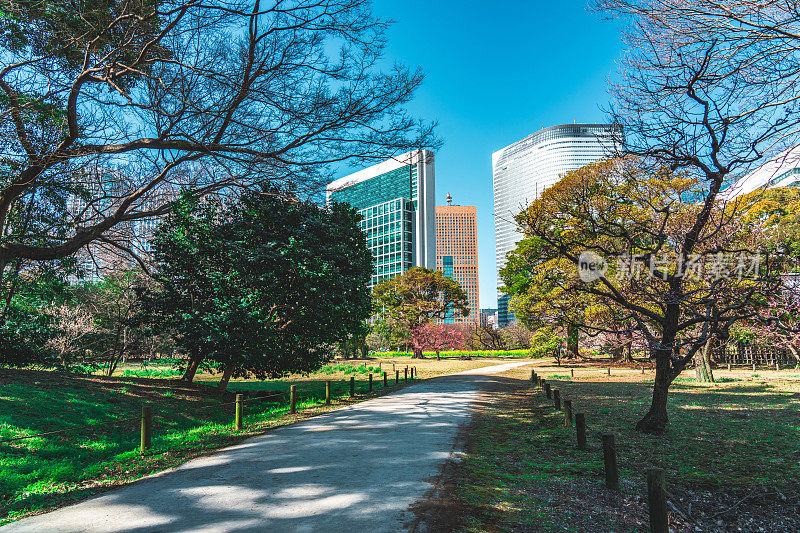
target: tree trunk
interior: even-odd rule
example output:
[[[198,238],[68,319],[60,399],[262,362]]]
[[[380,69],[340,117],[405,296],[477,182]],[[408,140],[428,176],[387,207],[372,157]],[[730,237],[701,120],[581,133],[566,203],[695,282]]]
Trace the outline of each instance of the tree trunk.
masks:
[[[231,365],[227,365],[224,370],[221,378],[217,386],[218,390],[225,391],[235,368]]]
[[[698,382],[709,383],[714,382],[713,372],[711,366],[711,355],[713,350],[714,338],[710,337],[706,342],[703,348],[693,357],[696,365],[695,369],[696,379]]]
[[[122,326],[120,322],[118,322],[113,349],[113,355],[108,367],[107,374],[108,377],[111,377],[116,368],[120,355],[119,344],[120,346],[120,338],[122,331]]]
[[[656,365],[656,372],[653,390],[653,395],[650,409],[644,417],[637,423],[636,427],[637,431],[654,434],[662,434],[666,428],[667,422],[667,400],[668,390],[673,378],[670,366],[670,350],[662,350],[660,351],[655,351]]]
[[[572,357],[579,358],[579,329],[577,325],[573,323],[568,323],[567,328],[567,347],[568,357]]]
[[[421,348],[414,348],[412,358],[415,359],[423,359],[423,352]]]
[[[190,357],[190,358],[183,376],[181,377],[181,381],[192,383],[200,364],[202,361],[202,356],[197,355]]]

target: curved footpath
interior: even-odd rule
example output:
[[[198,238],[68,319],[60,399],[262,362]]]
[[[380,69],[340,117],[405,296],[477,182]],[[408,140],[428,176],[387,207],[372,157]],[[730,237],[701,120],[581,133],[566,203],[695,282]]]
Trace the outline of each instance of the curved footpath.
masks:
[[[388,395],[369,400],[269,432],[236,445],[65,508],[0,527],[1,533],[24,532],[216,532],[283,531],[374,532],[402,530],[414,515],[406,509],[432,487],[424,480],[437,475],[439,466],[450,457],[458,426],[467,420],[470,405],[490,375],[529,363],[511,362],[425,381]]]

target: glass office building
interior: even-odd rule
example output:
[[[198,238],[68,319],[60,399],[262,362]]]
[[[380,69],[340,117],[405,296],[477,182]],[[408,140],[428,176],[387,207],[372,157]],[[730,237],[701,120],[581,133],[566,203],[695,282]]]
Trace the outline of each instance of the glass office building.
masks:
[[[498,275],[498,287],[503,286],[498,274],[506,263],[506,254],[514,249],[522,237],[513,218],[536,199],[548,187],[556,183],[567,172],[606,158],[611,153],[618,130],[613,125],[593,124],[568,124],[545,128],[492,154],[496,252],[496,260]],[[513,314],[508,308],[509,297],[498,292],[499,326],[504,326],[513,319]]]
[[[373,255],[374,265],[370,288],[382,281],[404,272],[413,266],[435,268],[435,219],[434,200],[435,190],[433,153],[427,150],[418,150],[393,158],[337,180],[327,186],[327,200],[351,204],[362,216],[361,229],[365,234],[368,246]]]

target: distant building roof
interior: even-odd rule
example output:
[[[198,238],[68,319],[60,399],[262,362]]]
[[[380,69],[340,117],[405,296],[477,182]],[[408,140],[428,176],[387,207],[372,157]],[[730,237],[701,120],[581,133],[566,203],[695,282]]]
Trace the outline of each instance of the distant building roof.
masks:
[[[800,144],[784,151],[778,156],[736,181],[721,193],[722,200],[731,200],[739,196],[748,194],[756,190],[777,187],[788,187],[800,185]]]

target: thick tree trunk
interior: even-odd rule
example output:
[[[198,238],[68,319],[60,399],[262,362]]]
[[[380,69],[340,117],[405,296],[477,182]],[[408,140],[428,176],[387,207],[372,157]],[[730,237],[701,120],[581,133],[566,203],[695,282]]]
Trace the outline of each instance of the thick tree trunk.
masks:
[[[637,430],[645,433],[660,434],[664,432],[668,421],[667,414],[667,399],[669,387],[673,379],[672,370],[670,364],[670,350],[663,350],[659,352],[656,350],[656,372],[651,405],[650,409],[647,413],[636,425]]]
[[[714,379],[711,364],[711,355],[713,350],[714,338],[710,337],[706,342],[704,346],[694,357],[695,365],[696,363],[695,372],[697,381],[707,383],[714,382]]]
[[[417,359],[422,359],[424,358],[422,349],[420,348],[414,348],[412,358]]]
[[[217,386],[218,390],[225,391],[235,368],[231,365],[227,365],[224,370],[221,378]]]

